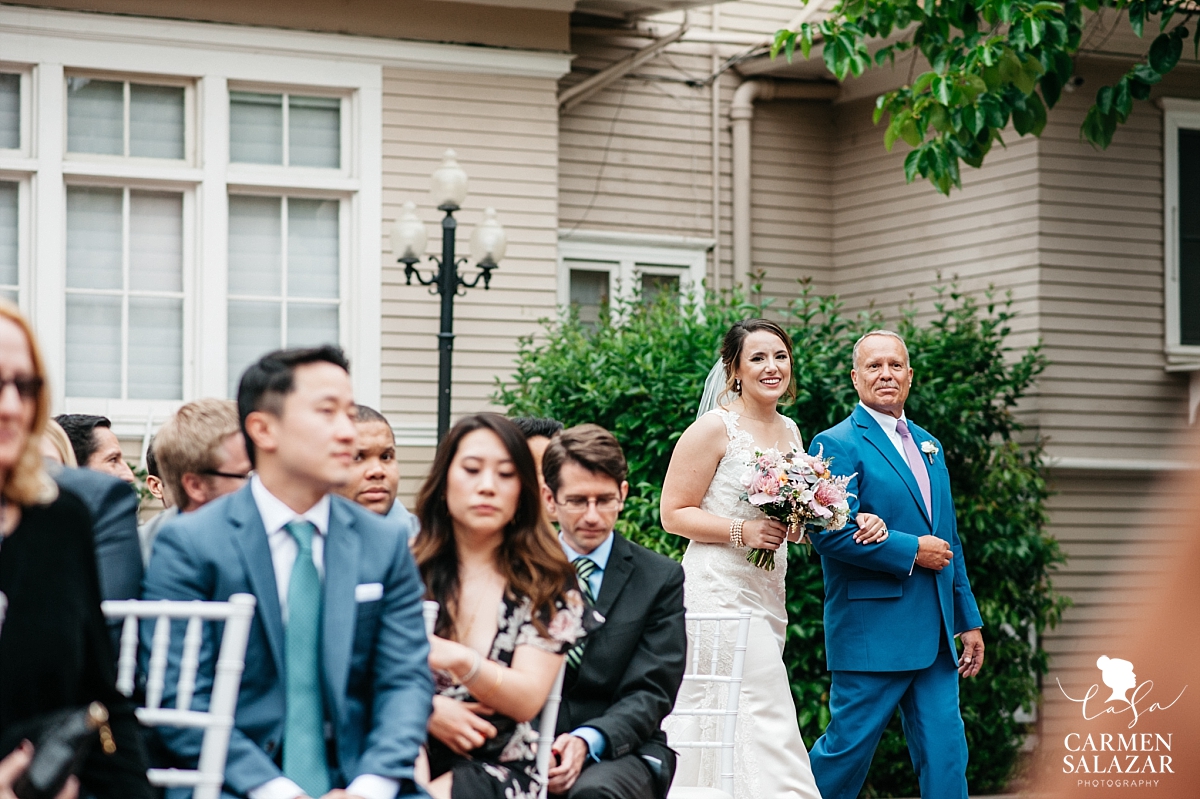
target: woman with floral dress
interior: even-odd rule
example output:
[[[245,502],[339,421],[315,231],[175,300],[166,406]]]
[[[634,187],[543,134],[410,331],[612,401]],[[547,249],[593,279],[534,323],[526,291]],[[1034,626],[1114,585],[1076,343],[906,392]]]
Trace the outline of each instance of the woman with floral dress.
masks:
[[[426,788],[435,799],[537,799],[542,785],[536,773],[536,720],[555,680],[565,652],[598,623],[598,616],[586,608],[576,585],[575,571],[566,560],[543,513],[533,459],[517,426],[498,414],[477,414],[460,420],[441,443],[429,476],[418,494],[417,512],[422,526],[412,548],[427,588],[427,598],[441,603],[429,659],[437,681],[428,748],[431,781]]]

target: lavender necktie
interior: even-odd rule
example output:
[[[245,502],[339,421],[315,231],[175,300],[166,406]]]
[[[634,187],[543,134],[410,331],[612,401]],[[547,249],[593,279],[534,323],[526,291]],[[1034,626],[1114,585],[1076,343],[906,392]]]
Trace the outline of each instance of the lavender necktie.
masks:
[[[901,438],[907,461],[919,487],[929,518],[932,519],[931,502],[931,486],[926,465],[913,439],[905,421],[901,418],[897,423],[897,431]]]

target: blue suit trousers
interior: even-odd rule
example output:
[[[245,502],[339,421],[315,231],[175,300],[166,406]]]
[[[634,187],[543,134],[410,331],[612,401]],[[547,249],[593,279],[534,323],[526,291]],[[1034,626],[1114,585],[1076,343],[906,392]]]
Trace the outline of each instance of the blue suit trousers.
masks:
[[[811,767],[823,799],[857,799],[878,744],[896,706],[900,706],[903,728],[923,799],[967,799],[966,767],[968,756],[965,731],[958,704],[958,675],[954,659],[944,647],[930,667],[916,671],[882,672],[833,671],[830,698],[831,722],[810,752]]]

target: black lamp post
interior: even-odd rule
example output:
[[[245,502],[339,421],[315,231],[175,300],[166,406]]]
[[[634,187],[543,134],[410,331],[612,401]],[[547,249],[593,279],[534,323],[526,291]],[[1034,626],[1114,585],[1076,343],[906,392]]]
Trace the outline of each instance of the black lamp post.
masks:
[[[423,257],[427,241],[425,226],[417,216],[415,203],[406,202],[391,231],[393,255],[405,266],[406,283],[411,285],[414,276],[419,284],[431,287],[430,292],[441,296],[439,344],[439,373],[437,438],[439,443],[448,431],[450,416],[454,297],[465,289],[477,287],[482,279],[484,290],[490,287],[491,274],[503,257],[506,247],[506,237],[493,208],[486,208],[484,220],[476,228],[470,241],[471,258],[457,258],[456,253],[456,235],[457,223],[453,213],[460,209],[467,193],[467,176],[456,162],[454,150],[447,150],[442,164],[432,175],[433,192],[439,208],[445,215],[442,221],[442,256],[428,256],[437,267],[426,278],[416,266]],[[474,260],[479,270],[470,281],[461,275],[458,268]]]

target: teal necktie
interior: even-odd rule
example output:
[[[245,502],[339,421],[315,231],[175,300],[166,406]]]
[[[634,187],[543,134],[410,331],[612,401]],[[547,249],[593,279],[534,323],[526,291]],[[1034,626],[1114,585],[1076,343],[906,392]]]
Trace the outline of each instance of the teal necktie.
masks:
[[[324,717],[320,673],[320,632],[322,591],[320,578],[313,560],[312,542],[317,529],[310,521],[295,520],[284,527],[297,541],[299,551],[291,573],[287,596],[288,620],[286,630],[286,722],[283,746],[283,773],[311,797],[321,797],[331,789],[324,737]]]
[[[577,575],[577,581],[581,591],[588,600],[590,604],[594,604],[596,598],[592,590],[590,579],[595,572],[599,570],[599,566],[594,561],[587,557],[580,557],[573,562]],[[570,669],[577,670],[580,665],[586,643],[586,638],[568,650],[566,657],[567,663]]]

